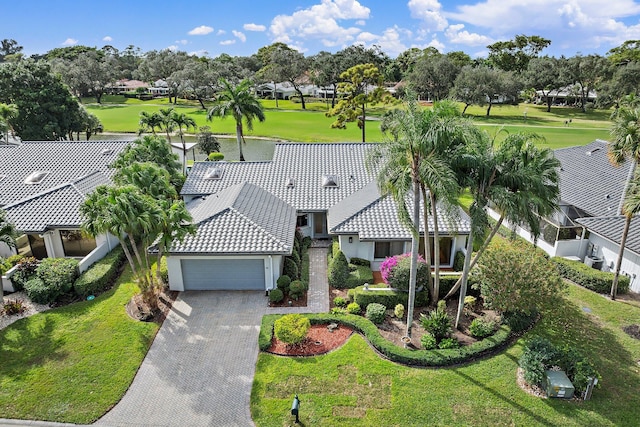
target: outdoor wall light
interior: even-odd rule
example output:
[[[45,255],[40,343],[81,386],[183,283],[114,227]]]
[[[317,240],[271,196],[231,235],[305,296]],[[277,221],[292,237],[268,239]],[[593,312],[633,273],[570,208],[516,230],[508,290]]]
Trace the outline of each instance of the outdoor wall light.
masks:
[[[349,243],[353,243],[353,237],[350,236],[349,239]]]

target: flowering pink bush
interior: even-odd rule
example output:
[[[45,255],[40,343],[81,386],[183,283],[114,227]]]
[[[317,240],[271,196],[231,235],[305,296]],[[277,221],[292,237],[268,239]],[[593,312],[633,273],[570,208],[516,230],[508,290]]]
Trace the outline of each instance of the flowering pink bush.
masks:
[[[381,265],[380,270],[383,281],[391,287],[406,290],[408,289],[411,259],[411,253],[407,253],[386,258]],[[427,286],[428,280],[427,272],[428,270],[426,262],[422,256],[418,255],[418,273],[416,287]]]

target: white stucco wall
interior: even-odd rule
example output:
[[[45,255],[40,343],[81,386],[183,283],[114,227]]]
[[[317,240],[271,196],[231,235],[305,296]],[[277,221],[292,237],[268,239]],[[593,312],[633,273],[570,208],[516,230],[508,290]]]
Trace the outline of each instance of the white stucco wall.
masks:
[[[169,280],[169,286],[171,290],[180,291],[184,291],[181,259],[201,259],[205,260],[224,259],[229,259],[229,256],[191,256],[187,257],[186,256],[167,256],[167,264]],[[254,256],[232,256],[233,259],[262,259],[264,263],[265,281],[265,291],[275,287],[277,279],[281,274],[283,261],[283,255],[256,255]]]
[[[615,271],[615,265],[618,257],[619,245],[616,244],[593,233],[590,234],[589,242],[597,246],[596,256],[604,259],[602,271]],[[625,251],[621,267],[621,273],[630,277],[630,288],[633,292],[640,293],[640,256],[626,249]]]

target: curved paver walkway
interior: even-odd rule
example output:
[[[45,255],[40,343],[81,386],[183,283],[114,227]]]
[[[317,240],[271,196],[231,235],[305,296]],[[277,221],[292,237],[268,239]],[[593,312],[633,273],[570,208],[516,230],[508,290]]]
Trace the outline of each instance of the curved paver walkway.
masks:
[[[328,287],[326,273],[326,248],[310,248],[310,283],[307,307],[269,309],[264,292],[182,292],[156,337],[131,386],[121,401],[95,425],[107,426],[253,426],[249,410],[249,400],[258,352],[257,341],[262,315],[266,313],[320,312],[329,310]]]

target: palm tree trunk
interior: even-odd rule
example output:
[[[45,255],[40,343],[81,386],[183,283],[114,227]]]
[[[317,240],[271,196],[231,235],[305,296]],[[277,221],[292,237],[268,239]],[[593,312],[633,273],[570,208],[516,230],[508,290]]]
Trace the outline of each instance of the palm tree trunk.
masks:
[[[135,263],[131,254],[128,248],[127,244],[125,240],[119,237],[119,241],[132,270],[133,274],[137,277],[138,274],[135,265]]]
[[[461,278],[460,294],[459,298],[458,309],[455,322],[455,328],[458,329],[462,313],[464,306],[464,300],[466,296],[467,288],[468,275],[470,270],[470,265],[471,255],[473,248],[473,228],[472,228],[468,237],[466,248],[465,260],[462,277]]]
[[[366,118],[365,113],[366,115],[365,105],[363,102],[362,107],[362,142],[364,143],[366,139],[365,138],[365,132]]]
[[[180,129],[180,136],[182,145],[183,161],[183,174],[186,175],[186,145],[181,128]]]
[[[415,301],[416,284],[417,274],[417,266],[419,246],[419,236],[418,232],[419,228],[420,191],[418,182],[414,178],[413,189],[414,202],[413,211],[413,222],[412,239],[411,262],[409,285],[409,291],[407,313],[407,319],[405,336],[411,337],[411,331],[413,320],[413,316]]]
[[[439,229],[437,215],[436,199],[432,192],[430,192],[431,205],[434,225],[434,264],[435,268],[434,287],[434,295],[436,304],[439,299],[440,271],[440,256],[439,233]]]
[[[242,130],[242,126],[241,122],[237,122],[236,129],[236,134],[239,151],[239,160],[241,161],[245,161],[242,148],[242,136],[243,138]]]
[[[429,237],[428,214],[429,210],[426,205],[427,198],[426,189],[422,184],[421,186],[421,191],[423,199],[425,203],[423,215],[424,231],[423,242],[424,240],[424,255],[425,261],[427,265],[428,279],[428,286],[429,292],[432,297],[432,306],[437,301],[437,297],[434,297],[433,279],[431,273],[431,263],[430,244]]]
[[[626,215],[625,224],[622,235],[618,257],[616,264],[614,279],[613,279],[610,296],[612,300],[616,300],[617,288],[620,274],[621,266],[624,254],[625,246],[630,226],[632,215]]]
[[[131,234],[127,233],[129,238],[130,243],[132,247],[132,249],[135,255],[138,262],[138,265],[142,267],[143,265],[140,255],[135,242]]]
[[[482,254],[488,246],[491,241],[501,226],[504,219],[504,215],[501,216],[496,224],[493,228],[488,236],[485,240],[472,260],[469,268],[472,269],[476,264]],[[462,282],[462,277],[457,280],[457,281],[450,291],[443,299],[447,299],[454,295],[460,287]]]
[[[161,287],[164,285],[161,275],[161,262],[163,254],[163,244],[159,242],[158,247],[158,251],[156,269],[156,278],[158,286]]]

